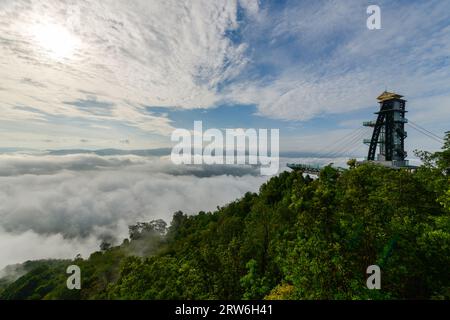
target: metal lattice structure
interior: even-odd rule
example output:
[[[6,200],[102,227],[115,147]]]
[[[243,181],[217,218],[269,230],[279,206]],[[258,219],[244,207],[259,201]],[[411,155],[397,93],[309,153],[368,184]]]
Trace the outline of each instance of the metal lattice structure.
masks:
[[[407,165],[406,158],[407,154],[405,150],[404,142],[407,134],[404,128],[407,119],[405,118],[406,110],[406,100],[402,99],[403,96],[395,93],[385,91],[377,98],[380,104],[380,110],[376,112],[377,116],[376,122],[366,122],[362,124],[365,126],[373,127],[373,131],[371,139],[365,142],[369,144],[369,148],[367,160],[372,161],[392,162],[392,166],[403,166]],[[379,154],[376,154],[378,148]]]
[[[375,121],[369,121],[363,122],[363,126],[373,128],[371,139],[364,139],[364,143],[369,145],[369,149],[366,161],[373,162],[394,169],[402,169],[415,170],[417,166],[411,166],[406,158],[408,153],[405,150],[405,140],[407,136],[405,129],[405,124],[409,122],[405,119],[406,111],[406,102],[401,95],[391,92],[384,91],[381,95],[377,97],[380,107],[379,111],[375,113],[377,117]],[[331,151],[325,148],[325,158],[336,158],[338,155],[343,156],[352,149],[356,141],[363,138],[365,132],[364,128],[359,128],[339,140],[330,145]],[[319,175],[324,166],[305,164],[286,164],[289,168],[306,174]],[[356,161],[357,164],[365,162],[365,161]],[[344,168],[338,168],[341,172]]]

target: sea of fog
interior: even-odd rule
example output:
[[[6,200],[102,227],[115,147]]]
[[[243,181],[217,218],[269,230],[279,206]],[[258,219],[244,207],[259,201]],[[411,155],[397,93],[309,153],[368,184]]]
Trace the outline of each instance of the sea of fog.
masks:
[[[57,258],[72,258],[79,254],[85,257],[97,250],[102,239],[115,239],[116,244],[128,237],[128,225],[141,221],[149,221],[155,219],[163,219],[169,224],[174,212],[181,210],[188,214],[194,214],[200,211],[211,211],[242,196],[248,191],[257,192],[259,187],[271,177],[260,175],[260,170],[255,166],[221,165],[173,165],[168,156],[145,156],[133,154],[103,155],[92,153],[31,153],[17,152],[0,154],[0,269],[7,265],[36,259]],[[316,164],[326,164],[333,161],[336,165],[343,165],[346,159],[324,159],[307,157],[309,158],[280,158],[280,171],[286,170],[286,163],[296,162]]]

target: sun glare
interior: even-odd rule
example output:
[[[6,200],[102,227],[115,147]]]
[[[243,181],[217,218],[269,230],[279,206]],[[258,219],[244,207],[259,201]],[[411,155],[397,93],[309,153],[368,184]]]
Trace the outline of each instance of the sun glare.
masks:
[[[45,51],[50,57],[56,60],[66,59],[71,57],[74,53],[76,49],[78,41],[76,37],[63,27],[53,24],[46,24],[44,25],[40,25],[35,27],[33,31],[33,35],[40,49]]]

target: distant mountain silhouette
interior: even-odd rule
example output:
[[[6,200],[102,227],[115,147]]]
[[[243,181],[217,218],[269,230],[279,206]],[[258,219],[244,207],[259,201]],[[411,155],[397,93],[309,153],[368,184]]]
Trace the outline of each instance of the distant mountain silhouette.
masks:
[[[48,154],[53,155],[83,154],[95,154],[101,156],[124,155],[151,156],[161,156],[170,155],[172,148],[143,149],[139,150],[126,150],[120,149],[108,148],[106,149],[93,150],[81,149],[72,149],[52,150],[48,150]],[[310,158],[308,157],[320,158],[324,156],[320,153],[295,151],[283,151],[285,152],[280,152],[280,156],[283,157],[295,158],[299,157]],[[248,151],[244,154],[248,155]]]
[[[81,154],[95,154],[101,156],[124,155],[150,156],[161,156],[170,155],[172,149],[168,148],[149,149],[137,150],[125,150],[119,149],[109,148],[107,149],[94,150],[78,149],[74,149],[52,150],[48,150],[48,155],[58,155]]]

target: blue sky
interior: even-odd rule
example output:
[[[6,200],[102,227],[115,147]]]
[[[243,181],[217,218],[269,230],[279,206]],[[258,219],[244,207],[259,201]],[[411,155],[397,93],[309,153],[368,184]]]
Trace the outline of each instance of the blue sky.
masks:
[[[360,127],[362,120],[372,120],[377,107],[376,96],[386,89],[403,94],[408,101],[409,118],[441,136],[450,128],[450,3],[446,1],[263,1],[241,0],[219,1],[106,1],[101,4],[94,2],[50,1],[45,4],[39,1],[5,0],[0,3],[0,105],[3,111],[0,115],[0,148],[64,149],[69,148],[116,148],[139,149],[171,146],[169,136],[176,127],[192,129],[194,120],[201,120],[207,128],[280,128],[281,150],[312,152],[320,150]],[[440,147],[437,142],[411,131],[407,141],[409,151],[418,148],[435,150]],[[381,9],[381,30],[367,30],[367,5],[378,4]],[[367,150],[362,144],[354,151],[362,157]]]

